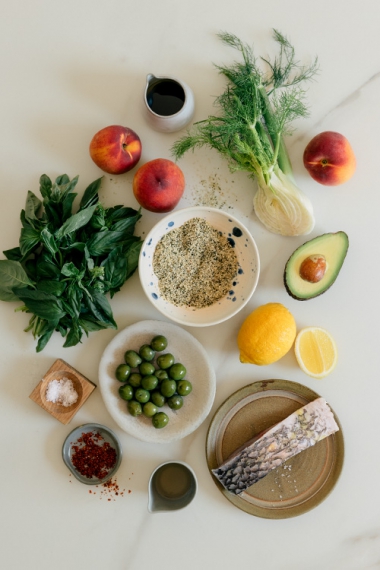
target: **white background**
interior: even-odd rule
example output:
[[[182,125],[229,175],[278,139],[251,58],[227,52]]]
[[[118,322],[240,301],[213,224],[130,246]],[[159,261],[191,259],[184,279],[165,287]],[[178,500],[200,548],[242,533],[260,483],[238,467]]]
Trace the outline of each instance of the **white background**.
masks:
[[[225,84],[212,65],[230,62],[236,55],[216,38],[217,31],[226,30],[255,45],[257,55],[274,54],[271,29],[276,27],[291,39],[299,59],[307,63],[318,54],[321,72],[308,87],[310,116],[296,124],[297,130],[287,142],[297,182],[313,202],[317,224],[310,237],[343,229],[351,239],[348,255],[336,284],[323,296],[301,303],[289,298],[282,284],[282,274],[287,257],[306,239],[275,236],[262,227],[251,210],[255,186],[245,173],[231,174],[220,157],[208,150],[188,154],[179,164],[186,177],[186,192],[178,208],[207,201],[210,186],[217,186],[220,206],[241,219],[250,229],[259,247],[262,269],[258,290],[243,311],[220,326],[188,330],[205,346],[217,374],[217,391],[212,413],[195,433],[176,443],[160,446],[140,442],[119,429],[106,410],[98,388],[68,426],[62,425],[27,397],[56,358],[63,358],[97,384],[99,357],[117,332],[110,330],[94,333],[79,346],[64,350],[58,332],[42,353],[36,354],[32,334],[23,332],[29,318],[15,311],[16,303],[0,303],[0,363],[1,489],[0,506],[1,566],[9,570],[83,569],[198,569],[262,568],[277,570],[367,570],[380,566],[379,417],[379,207],[380,53],[378,1],[372,0],[320,0],[317,4],[300,0],[194,0],[190,1],[54,0],[2,0],[0,24],[0,157],[0,250],[17,246],[20,229],[19,217],[28,189],[37,193],[40,174],[79,176],[79,192],[102,174],[89,157],[88,145],[95,132],[108,125],[121,124],[136,130],[144,145],[140,164],[157,157],[171,158],[170,147],[179,135],[154,132],[145,122],[141,108],[146,73],[179,76],[194,89],[197,121],[214,112],[213,102]],[[204,451],[206,432],[214,410],[234,391],[252,381],[280,377],[305,384],[325,397],[340,417],[345,439],[345,465],[335,491],[318,507],[298,518],[274,521],[253,517],[233,507],[219,492],[208,471]],[[312,379],[299,370],[292,352],[276,364],[263,368],[240,364],[235,337],[244,318],[260,303],[283,302],[294,314],[298,328],[311,325],[326,327],[336,339],[340,359],[334,372],[321,382]],[[71,478],[61,458],[61,444],[71,429],[90,420],[102,423],[115,430],[123,443],[124,457],[117,479],[125,494],[108,501]],[[358,168],[352,180],[336,188],[320,186],[309,177],[302,164],[302,151],[313,136],[327,129],[343,133],[354,147]],[[156,465],[170,458],[188,461],[197,473],[200,488],[195,501],[185,510],[170,514],[147,514],[147,488],[149,475]],[[145,298],[136,273],[111,302],[119,330],[142,319],[164,319]],[[133,171],[119,177],[104,175],[100,196],[106,206],[121,204],[137,207],[132,192]],[[142,237],[161,217],[144,212],[137,229]]]

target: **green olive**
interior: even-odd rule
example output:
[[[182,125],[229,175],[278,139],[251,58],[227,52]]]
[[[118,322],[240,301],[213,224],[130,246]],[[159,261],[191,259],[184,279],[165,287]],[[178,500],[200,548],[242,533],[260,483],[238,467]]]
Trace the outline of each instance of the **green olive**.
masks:
[[[185,376],[187,371],[184,365],[180,363],[174,363],[170,368],[168,372],[170,378],[171,378],[177,381],[182,380]]]
[[[155,368],[153,364],[150,362],[144,361],[139,365],[139,369],[140,373],[144,376],[154,374],[155,370]]]
[[[183,400],[182,396],[178,395],[179,394],[175,394],[169,398],[167,402],[169,407],[174,410],[176,410],[180,409],[183,405]]]
[[[119,390],[119,394],[121,398],[128,401],[133,399],[134,393],[133,387],[131,385],[127,384],[120,386]]]
[[[153,390],[157,387],[158,383],[158,378],[154,375],[147,375],[142,378],[141,384],[142,388],[143,388],[149,391]]]
[[[151,393],[151,401],[158,407],[163,407],[166,401],[166,399],[158,390]]]
[[[169,422],[169,418],[166,413],[162,412],[158,412],[153,416],[152,421],[153,425],[156,429],[160,429],[165,427],[168,423]]]
[[[142,413],[142,408],[141,403],[138,402],[134,400],[130,400],[129,402],[128,400],[127,408],[130,414],[135,417],[141,415]]]
[[[127,364],[132,368],[136,368],[141,364],[142,360],[142,359],[136,351],[132,350],[127,350],[124,355],[124,359],[126,363]]]
[[[126,382],[128,379],[131,373],[131,369],[129,365],[125,364],[120,364],[116,369],[115,374],[116,378],[121,382]]]
[[[165,336],[161,335],[156,335],[152,340],[150,345],[153,350],[156,351],[161,351],[166,349],[168,344],[168,342]]]
[[[150,397],[150,395],[149,391],[142,388],[137,388],[135,392],[135,399],[140,403],[145,403],[149,401]]]
[[[177,391],[180,396],[187,396],[192,390],[192,383],[187,380],[181,380],[177,382]]]
[[[128,380],[128,382],[131,386],[135,388],[140,387],[142,378],[142,375],[138,373],[134,372],[132,372]]]
[[[150,345],[146,344],[145,344],[141,346],[139,350],[139,354],[143,360],[148,361],[150,361],[149,362],[153,360],[155,356],[155,352],[151,347]]]
[[[162,382],[164,380],[169,378],[169,376],[166,370],[161,369],[157,369],[155,372],[155,376],[158,378],[159,382]]]
[[[173,355],[169,353],[167,353],[159,356],[158,356],[157,360],[157,364],[160,368],[165,370],[168,369],[174,364],[175,360]]]
[[[153,417],[157,412],[157,408],[155,404],[152,402],[150,401],[148,402],[143,405],[142,411],[143,409],[143,414],[147,417]]]
[[[160,385],[160,391],[162,395],[168,398],[174,395],[176,391],[177,387],[176,382],[173,380],[167,379],[169,380],[164,380]]]

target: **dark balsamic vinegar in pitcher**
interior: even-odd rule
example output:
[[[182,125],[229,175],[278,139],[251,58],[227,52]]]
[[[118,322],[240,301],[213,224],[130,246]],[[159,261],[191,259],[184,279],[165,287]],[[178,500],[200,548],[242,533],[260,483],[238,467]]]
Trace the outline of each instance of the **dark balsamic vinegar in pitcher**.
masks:
[[[178,82],[170,79],[158,79],[151,82],[148,88],[146,97],[148,105],[152,111],[158,115],[165,116],[174,115],[182,109],[185,101],[185,95],[184,90]]]

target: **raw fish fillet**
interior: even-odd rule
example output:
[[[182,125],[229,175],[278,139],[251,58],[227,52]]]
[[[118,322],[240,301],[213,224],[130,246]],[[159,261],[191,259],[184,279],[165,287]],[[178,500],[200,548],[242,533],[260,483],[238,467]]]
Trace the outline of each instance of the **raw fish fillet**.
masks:
[[[211,470],[214,475],[228,491],[238,494],[246,489],[264,477],[272,470],[276,468],[289,459],[339,430],[333,414],[326,401],[322,398],[318,398],[296,411],[285,419],[271,428],[262,435],[254,438],[238,449],[223,463],[218,468]]]

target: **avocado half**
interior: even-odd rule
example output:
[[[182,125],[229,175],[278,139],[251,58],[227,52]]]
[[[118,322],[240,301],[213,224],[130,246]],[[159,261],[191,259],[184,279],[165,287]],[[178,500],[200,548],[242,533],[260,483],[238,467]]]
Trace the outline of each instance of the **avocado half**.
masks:
[[[284,285],[289,295],[298,300],[307,300],[320,295],[330,288],[335,281],[345,260],[349,245],[349,240],[347,234],[342,231],[334,233],[325,233],[303,244],[295,250],[286,263],[284,274]],[[303,261],[308,257],[315,255],[321,255],[325,257],[326,261],[326,270],[321,280],[316,283],[312,283],[301,278],[300,273],[300,268]]]

